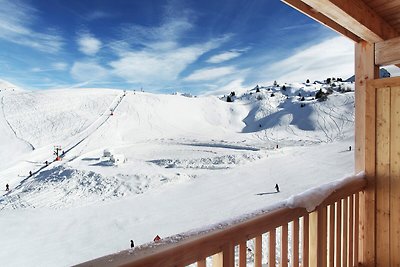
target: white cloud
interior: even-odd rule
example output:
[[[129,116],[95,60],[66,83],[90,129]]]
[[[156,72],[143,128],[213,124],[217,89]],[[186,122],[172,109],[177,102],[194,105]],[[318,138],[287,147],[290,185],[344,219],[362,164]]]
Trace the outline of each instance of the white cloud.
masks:
[[[86,15],[85,18],[90,21],[95,20],[111,17],[112,17],[112,15],[108,13],[98,10],[94,10],[96,11],[93,11]]]
[[[219,54],[215,55],[209,58],[206,62],[211,63],[221,63],[232,59],[238,57],[242,54],[243,51],[235,50],[231,50],[233,51],[229,51]]]
[[[56,63],[52,63],[51,66],[56,70],[63,71],[61,70],[66,70],[68,68],[68,64],[64,62],[54,62]]]
[[[230,75],[236,72],[236,68],[228,66],[230,67],[207,68],[198,70],[197,70],[184,79],[187,81],[202,81],[213,80],[221,78],[225,76]]]
[[[207,95],[226,95],[233,91],[238,95],[240,95],[246,92],[247,92],[248,88],[245,87],[244,83],[244,79],[240,78],[239,78],[217,86],[216,88],[202,92],[202,94]]]
[[[230,34],[219,38],[215,38],[203,43],[197,43],[185,45],[181,45],[179,41],[193,26],[190,22],[188,15],[189,12],[183,11],[181,15],[172,17],[168,12],[161,25],[154,27],[148,27],[136,25],[130,26],[126,26],[124,30],[124,40],[117,43],[112,48],[120,58],[108,64],[113,68],[113,74],[126,80],[133,83],[161,86],[167,86],[167,83],[176,83],[181,72],[185,70],[187,66],[195,62],[203,54],[219,46],[231,38]],[[133,50],[130,46],[141,47],[140,50]]]
[[[108,77],[108,70],[98,64],[94,62],[75,62],[72,67],[70,71],[72,77],[76,80],[82,82],[84,82],[96,80],[102,80]]]
[[[193,16],[190,16],[190,11],[184,9],[180,9],[170,4],[165,7],[164,14],[161,25],[151,27],[139,25],[125,25],[123,29],[124,39],[129,40],[130,43],[141,45],[148,48],[155,49],[162,49],[164,48],[168,50],[178,46],[178,40],[185,35],[185,33],[194,27],[191,21],[193,21]]]
[[[37,15],[36,17],[37,10],[30,6],[25,2],[0,0],[0,38],[13,43],[29,47],[43,52],[54,53],[58,52],[61,48],[63,44],[63,40],[56,30],[52,29],[47,29],[46,32],[38,32],[31,29],[31,25],[37,20]]]
[[[92,56],[96,54],[100,49],[102,45],[102,42],[96,38],[91,35],[87,33],[83,33],[77,38],[77,42],[79,46],[79,50],[83,53],[87,55]]]
[[[57,62],[50,64],[50,68],[47,68],[35,67],[30,70],[33,72],[40,72],[57,71],[62,71],[67,69],[68,68],[68,64],[63,62]]]
[[[147,86],[158,87],[165,87],[179,83],[178,79],[181,73],[191,64],[195,63],[200,56],[218,47],[232,37],[228,34],[219,38],[214,38],[208,41],[186,44],[182,44],[181,40],[186,38],[187,33],[195,26],[191,23],[194,19],[191,11],[184,8],[178,8],[174,5],[167,5],[164,10],[160,25],[149,27],[138,25],[124,25],[123,32],[123,39],[113,43],[110,47],[117,55],[120,58],[109,63],[113,69],[112,74],[124,79],[130,83],[143,84]]]
[[[304,49],[293,55],[285,59],[275,63],[269,64],[263,68],[262,74],[265,77],[270,77],[268,81],[277,80],[281,82],[299,82],[307,80],[305,79],[316,80],[321,80],[328,77],[341,77],[345,79],[353,75],[354,73],[354,43],[343,37],[336,37]]]
[[[186,47],[182,47],[169,50],[157,50],[149,49],[144,51],[134,52],[127,52],[123,54],[119,60],[111,62],[110,65],[113,69],[114,74],[131,82],[142,83],[158,83],[175,81],[179,75],[187,66],[195,61],[198,57],[216,46],[214,42],[211,41],[202,45],[194,45]]]

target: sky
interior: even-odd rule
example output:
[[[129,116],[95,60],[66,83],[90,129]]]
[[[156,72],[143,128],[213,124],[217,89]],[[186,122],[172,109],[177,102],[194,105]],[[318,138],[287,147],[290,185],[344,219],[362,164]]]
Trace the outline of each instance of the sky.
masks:
[[[354,71],[354,46],[352,42],[295,10],[278,0],[128,0],[85,0],[75,1],[51,0],[0,0],[0,79],[6,80],[26,89],[42,89],[92,87],[119,88],[130,90],[142,90],[158,93],[184,92],[196,94],[220,94],[240,88],[251,88],[273,82],[302,82],[306,80],[322,80],[328,77],[350,77]]]

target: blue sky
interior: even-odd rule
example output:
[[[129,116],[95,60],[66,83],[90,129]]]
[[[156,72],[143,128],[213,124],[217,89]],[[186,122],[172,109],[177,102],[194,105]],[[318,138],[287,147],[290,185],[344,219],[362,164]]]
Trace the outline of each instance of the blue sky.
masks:
[[[346,78],[353,74],[353,43],[349,41],[298,12],[278,0],[184,0],[165,1],[161,0],[82,0],[78,1],[48,0],[21,1],[17,0],[0,0],[0,78],[28,89],[95,87],[134,89],[164,93],[179,91],[183,92],[217,94],[231,91],[236,88],[251,87],[273,81],[286,82],[323,79],[329,76]]]

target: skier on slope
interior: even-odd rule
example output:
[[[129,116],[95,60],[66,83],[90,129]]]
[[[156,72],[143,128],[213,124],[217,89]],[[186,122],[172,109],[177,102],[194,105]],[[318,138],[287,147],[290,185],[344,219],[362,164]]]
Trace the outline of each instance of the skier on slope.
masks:
[[[6,191],[9,191],[9,184],[6,184]]]
[[[130,244],[131,248],[134,248],[134,241],[132,240],[130,240]]]
[[[280,192],[279,187],[279,185],[277,183],[275,186],[276,192]]]

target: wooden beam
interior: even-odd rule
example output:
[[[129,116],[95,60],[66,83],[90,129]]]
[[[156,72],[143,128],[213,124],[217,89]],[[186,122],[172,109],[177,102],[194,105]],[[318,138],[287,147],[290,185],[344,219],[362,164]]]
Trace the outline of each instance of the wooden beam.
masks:
[[[399,36],[399,33],[393,28],[372,9],[361,0],[301,0],[303,2],[350,31],[364,40],[368,42],[373,43],[393,38]]]
[[[350,31],[324,15],[313,9],[313,8],[299,0],[281,0],[284,2],[295,9],[296,9],[311,18],[333,30],[347,37],[356,42],[360,42],[360,38],[356,35]]]
[[[368,184],[367,188],[360,197],[360,247],[359,260],[363,266],[375,266],[375,98],[373,90],[367,90],[367,81],[376,79],[380,69],[374,65],[374,48],[373,44],[363,41],[355,45],[355,75],[356,79],[355,90],[355,115],[356,119],[355,124],[355,172],[365,171]]]
[[[378,65],[391,65],[400,64],[400,37],[396,37],[398,38],[393,38],[385,41],[377,42],[375,45],[375,64]]]

